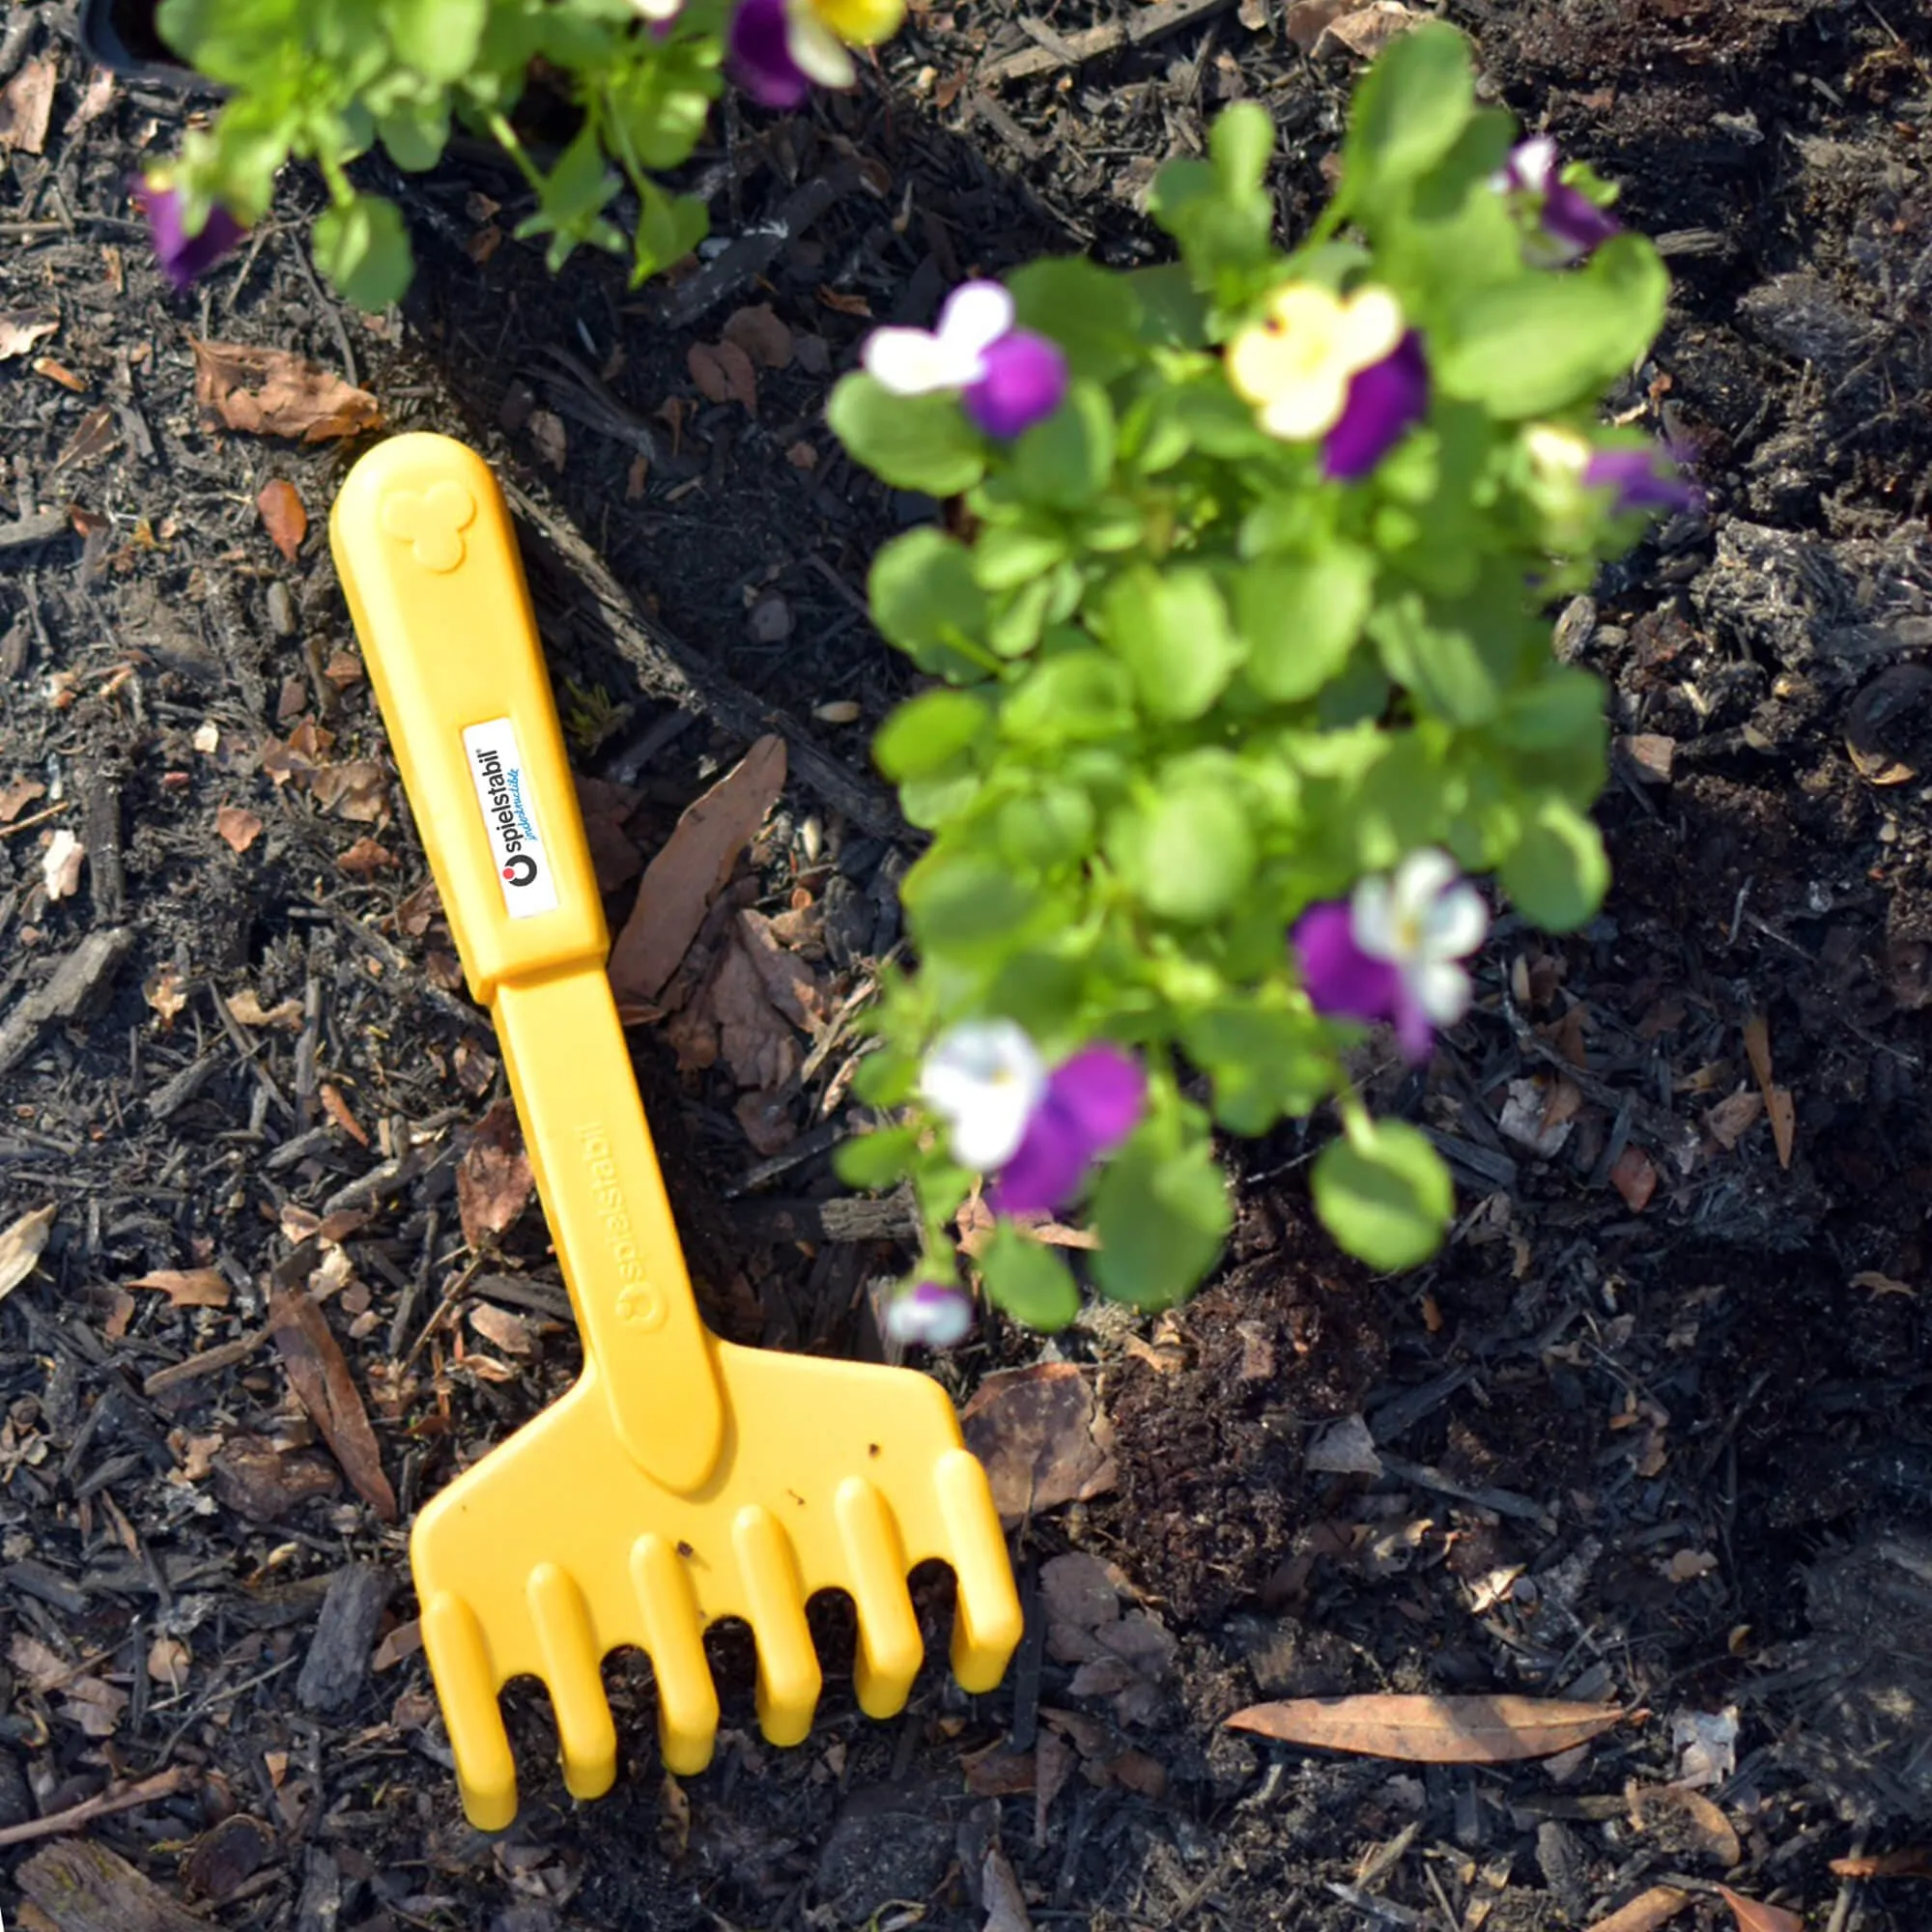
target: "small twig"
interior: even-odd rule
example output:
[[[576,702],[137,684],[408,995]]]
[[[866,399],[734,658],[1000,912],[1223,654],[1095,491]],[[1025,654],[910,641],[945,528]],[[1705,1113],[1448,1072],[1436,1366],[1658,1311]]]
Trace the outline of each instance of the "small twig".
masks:
[[[296,1118],[295,1109],[281,1091],[278,1084],[257,1056],[255,1046],[234,1016],[218,988],[210,980],[207,989],[217,1017],[235,1051],[270,1098],[292,1122]]]
[[[293,251],[310,287],[318,306],[322,309],[334,336],[342,357],[344,377],[352,387],[360,387],[356,364],[351,342],[338,306],[325,292],[309,257],[309,250],[298,242]]]
[[[124,1788],[99,1794],[55,1813],[0,1829],[0,1847],[9,1847],[43,1837],[75,1832],[100,1818],[113,1815],[179,1792],[194,1779],[190,1767],[176,1766]]]
[[[266,1327],[252,1334],[213,1348],[156,1371],[145,1378],[142,1387],[143,1396],[153,1399],[192,1380],[241,1365],[258,1350],[269,1338],[270,1331]]]
[[[0,829],[0,838],[15,836],[57,816],[68,810],[72,801],[68,800],[50,807],[38,813]]]
[[[1231,0],[1161,0],[1136,11],[1128,23],[1111,22],[1063,37],[1055,36],[1064,51],[1053,50],[1031,21],[1022,23],[1032,38],[1041,43],[997,61],[979,77],[988,85],[1058,71],[1066,65],[1088,61],[1129,45],[1139,45],[1215,14],[1231,4]]]
[[[469,1288],[484,1265],[486,1255],[476,1252],[446,1290],[397,1371],[397,1381],[406,1378],[427,1345]]]

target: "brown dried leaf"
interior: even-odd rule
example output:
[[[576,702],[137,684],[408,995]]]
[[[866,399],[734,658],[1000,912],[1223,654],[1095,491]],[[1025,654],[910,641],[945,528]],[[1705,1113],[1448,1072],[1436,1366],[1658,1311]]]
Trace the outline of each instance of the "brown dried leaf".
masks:
[[[737,934],[771,1002],[798,1030],[814,1033],[826,1021],[828,1003],[817,977],[803,959],[781,945],[769,919],[750,908],[738,914]]]
[[[1413,1763],[1501,1763],[1550,1756],[1598,1736],[1627,1717],[1623,1707],[1516,1696],[1370,1693],[1337,1698],[1301,1698],[1248,1707],[1225,1720],[1229,1727],[1255,1732],[1282,1742]]]
[[[962,1412],[961,1424],[967,1444],[986,1467],[1002,1520],[1009,1525],[1067,1501],[1090,1499],[1113,1488],[1117,1477],[1111,1425],[1099,1409],[1091,1381],[1076,1363],[1044,1363],[987,1376]]]
[[[59,327],[59,315],[51,310],[35,309],[14,311],[0,316],[0,361],[14,359],[27,353],[39,343],[55,333]]]
[[[646,1006],[658,995],[678,966],[704,921],[705,913],[783,788],[786,764],[784,740],[771,735],[756,742],[743,760],[685,810],[669,839],[647,867],[631,913],[613,946],[607,965],[619,1005]]]
[[[734,344],[760,366],[776,370],[786,368],[793,358],[792,333],[787,325],[778,318],[768,302],[738,309],[724,321],[721,333],[725,343]]]
[[[565,469],[568,456],[568,432],[562,420],[555,412],[546,409],[535,409],[527,419],[528,432],[540,457],[560,474]]]
[[[0,823],[11,824],[30,803],[45,795],[46,787],[44,783],[32,779],[21,777],[9,781],[6,785],[0,787]]]
[[[231,805],[223,805],[216,810],[215,829],[219,837],[239,855],[246,852],[265,829],[264,822],[259,816],[246,809]]]
[[[172,966],[167,966],[150,976],[143,985],[143,998],[156,1013],[162,1029],[166,1031],[188,1003],[188,995],[183,988],[179,972]]]
[[[242,1025],[255,1028],[270,1026],[292,1031],[299,1030],[303,1021],[302,1003],[293,998],[284,1000],[271,1009],[264,1009],[255,990],[244,986],[228,1000],[230,1014]]]
[[[1625,1147],[1611,1167],[1609,1179],[1632,1211],[1641,1214],[1655,1193],[1659,1178],[1655,1165],[1645,1151],[1633,1143]]]
[[[533,1326],[526,1318],[488,1302],[480,1302],[470,1309],[469,1319],[470,1325],[494,1347],[513,1356],[526,1357],[536,1352],[537,1342]]]
[[[374,760],[355,760],[313,772],[309,786],[318,803],[351,820],[373,824],[387,815],[387,775],[383,765]]]
[[[1627,1794],[1633,1818],[1639,1829],[1668,1833],[1667,1846],[1671,1849],[1687,1841],[1726,1870],[1735,1867],[1743,1858],[1740,1837],[1720,1807],[1703,1793],[1684,1785],[1667,1785],[1633,1788]]]
[[[1764,1113],[1764,1101],[1759,1091],[1745,1090],[1732,1094],[1713,1107],[1706,1117],[1705,1123],[1713,1138],[1727,1151],[1734,1149],[1745,1134]]]
[[[7,1295],[32,1273],[38,1265],[58,1209],[57,1203],[24,1213],[0,1232],[0,1300]]]
[[[1422,16],[1397,0],[1372,0],[1370,5],[1360,6],[1331,21],[1314,48],[1317,58],[1332,54],[1337,44],[1364,60],[1373,61],[1395,39],[1414,25]]]
[[[43,152],[58,75],[54,61],[41,56],[27,61],[0,94],[0,149],[39,156]]]
[[[412,1619],[389,1632],[378,1644],[371,1659],[371,1669],[376,1672],[386,1671],[422,1649],[422,1637],[419,1620]]]
[[[473,1252],[502,1236],[524,1211],[533,1189],[533,1178],[513,1103],[501,1098],[492,1106],[478,1124],[459,1162],[456,1179],[460,1219],[466,1241]]]
[[[267,532],[285,559],[294,562],[307,530],[308,521],[306,510],[295,486],[284,479],[273,479],[265,485],[257,497],[257,507]]]
[[[1717,1889],[1731,1908],[1737,1922],[1738,1932],[1804,1932],[1803,1918],[1799,1913],[1747,1898],[1719,1884]]]
[[[233,1298],[230,1285],[219,1272],[211,1267],[187,1270],[156,1270],[127,1284],[129,1290],[152,1290],[165,1293],[174,1308],[227,1308]]]
[[[1691,1894],[1667,1886],[1651,1888],[1609,1915],[1592,1923],[1584,1932],[1654,1932],[1691,1902]]]
[[[393,854],[372,838],[365,835],[357,838],[337,859],[338,869],[355,876],[368,876],[396,864]]]
[[[69,1687],[61,1714],[90,1737],[103,1739],[112,1737],[129,1701],[129,1694],[98,1678],[81,1678]]]
[[[1789,1091],[1779,1087],[1772,1087],[1765,1094],[1765,1101],[1777,1158],[1781,1169],[1789,1170],[1795,1151],[1795,1102]]]
[[[288,1370],[290,1382],[354,1488],[384,1522],[395,1522],[398,1515],[394,1493],[382,1467],[380,1450],[363,1403],[345,1357],[323,1314],[306,1293],[276,1289],[271,1294],[270,1315],[273,1339]]]
[[[374,397],[293,352],[189,338],[196,364],[195,400],[229,428],[244,433],[282,436],[314,442],[355,435],[380,425],[382,412]]]
[[[1861,1855],[1832,1861],[1829,1867],[1833,1874],[1844,1878],[1870,1879],[1896,1877],[1932,1878],[1932,1852],[1922,1846],[1879,1854]]]
[[[687,355],[687,367],[700,391],[711,403],[740,402],[751,414],[755,415],[757,403],[755,369],[746,350],[733,341],[725,340],[716,344],[692,344]]]

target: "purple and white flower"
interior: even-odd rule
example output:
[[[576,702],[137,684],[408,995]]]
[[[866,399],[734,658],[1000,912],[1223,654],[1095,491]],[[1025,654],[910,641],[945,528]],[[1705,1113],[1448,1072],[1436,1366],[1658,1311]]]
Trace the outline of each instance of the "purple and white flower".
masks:
[[[870,45],[890,38],[904,18],[904,0],[740,0],[728,29],[728,61],[733,79],[763,105],[787,110],[803,104],[813,85],[845,89],[857,78],[849,45]]]
[[[903,396],[957,392],[968,414],[983,434],[1005,441],[1052,415],[1065,395],[1068,369],[1062,350],[1046,336],[1016,327],[1014,298],[1003,285],[986,279],[964,283],[950,295],[933,330],[890,326],[872,332],[862,349],[862,367],[888,390]]]
[[[1565,266],[1586,259],[1597,247],[1621,231],[1621,223],[1577,188],[1560,180],[1556,144],[1548,136],[1535,136],[1515,146],[1493,184],[1503,193],[1537,205],[1538,233],[1532,245],[1533,258],[1542,266]]]
[[[183,194],[162,176],[152,175],[135,184],[133,198],[148,220],[155,255],[161,271],[177,293],[184,293],[197,278],[224,258],[245,238],[246,230],[221,207],[212,208],[200,229],[192,235],[186,233]]]
[[[965,1339],[973,1331],[974,1308],[971,1296],[956,1285],[923,1278],[898,1292],[886,1307],[884,1321],[889,1337],[902,1345],[918,1344],[937,1348],[952,1347]]]
[[[1682,457],[1667,445],[1598,447],[1575,432],[1548,424],[1538,424],[1525,431],[1525,445],[1538,474],[1550,483],[1610,493],[1611,508],[1618,513],[1648,510],[1695,512],[1703,506],[1703,493],[1695,482],[1682,474]]]
[[[1225,366],[1233,388],[1256,407],[1259,423],[1267,434],[1288,440],[1322,440],[1322,472],[1335,480],[1351,481],[1366,475],[1427,411],[1430,392],[1429,371],[1420,334],[1406,327],[1400,306],[1391,292],[1369,285],[1344,298],[1317,284],[1289,283],[1272,293],[1261,321],[1239,332],[1229,344]]]
[[[1305,987],[1317,1011],[1334,1017],[1393,1024],[1405,1057],[1417,1063],[1429,1057],[1436,1029],[1454,1024],[1468,1010],[1474,989],[1463,961],[1480,947],[1490,927],[1487,905],[1445,852],[1427,847],[1407,855],[1392,875],[1360,880],[1350,900],[1318,903],[1303,914],[1292,935]]]
[[[940,1037],[926,1057],[921,1079],[921,1097],[949,1126],[951,1151],[963,1167],[994,1176],[987,1201],[996,1214],[1055,1212],[1074,1200],[1093,1166],[1127,1139],[1140,1120],[1146,1105],[1146,1076],[1137,1059],[1105,1041],[1083,1049],[1050,1070],[1026,1031],[1008,1019],[964,1023]]]

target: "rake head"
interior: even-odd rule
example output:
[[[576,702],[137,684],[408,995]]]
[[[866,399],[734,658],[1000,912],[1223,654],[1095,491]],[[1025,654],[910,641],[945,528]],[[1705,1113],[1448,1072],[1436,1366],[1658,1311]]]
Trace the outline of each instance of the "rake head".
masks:
[[[652,1660],[664,1762],[679,1775],[701,1771],[713,1753],[720,1707],[701,1640],[707,1624],[742,1617],[756,1641],[759,1725],[774,1745],[801,1743],[811,1726],[822,1676],[805,1614],[808,1599],[828,1587],[849,1592],[857,1613],[856,1694],[867,1715],[887,1718],[904,1706],[923,1655],[906,1578],[914,1565],[939,1558],[958,1578],[951,1665],[965,1690],[989,1691],[999,1681],[1021,1634],[1021,1614],[986,1474],[962,1444],[951,1402],[936,1382],[901,1371],[751,1350],[712,1341],[726,1420],[723,1451],[708,1482],[687,1494],[659,1486],[622,1451],[593,1362],[570,1393],[450,1486],[418,1518],[412,1544],[424,1644],[443,1711],[467,1813],[481,1830],[505,1829],[517,1813],[517,1778],[497,1694],[509,1679],[529,1674],[545,1683],[554,1710],[566,1787],[580,1800],[603,1795],[616,1777],[618,1741],[600,1668],[611,1649],[635,1645]]]

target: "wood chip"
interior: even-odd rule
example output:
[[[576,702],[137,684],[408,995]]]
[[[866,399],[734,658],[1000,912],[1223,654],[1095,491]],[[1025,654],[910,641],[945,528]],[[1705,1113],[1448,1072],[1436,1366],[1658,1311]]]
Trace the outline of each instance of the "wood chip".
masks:
[[[209,1932],[210,1921],[177,1907],[159,1888],[112,1851],[89,1839],[48,1846],[24,1863],[14,1876],[19,1892],[36,1906],[59,1932]],[[145,1799],[168,1795],[187,1781],[179,1768],[145,1781]]]
[[[745,758],[685,811],[671,837],[646,868],[632,911],[612,948],[607,969],[620,1006],[648,1007],[674,973],[703,923],[706,912],[781,792],[786,775],[786,747],[781,737],[766,736],[754,744]]]
[[[1623,1707],[1515,1696],[1369,1693],[1333,1699],[1302,1698],[1247,1707],[1225,1720],[1229,1727],[1255,1732],[1282,1742],[1407,1762],[1447,1764],[1500,1763],[1550,1756],[1603,1733],[1629,1716]]]
[[[738,402],[753,416],[757,411],[756,374],[751,355],[736,342],[727,339],[715,344],[693,343],[687,353],[687,366],[700,392],[712,403]]]
[[[43,153],[59,71],[51,59],[39,57],[26,61],[0,94],[0,149],[39,156]]]
[[[313,1637],[297,1681],[297,1700],[306,1712],[334,1712],[346,1708],[359,1695],[369,1677],[376,1635],[392,1591],[392,1580],[385,1571],[373,1564],[351,1564],[336,1572],[330,1581]]]
[[[345,1357],[323,1314],[306,1292],[276,1289],[270,1298],[270,1322],[273,1338],[287,1369],[292,1385],[354,1488],[385,1523],[398,1520],[395,1495],[383,1467],[375,1435]]]

